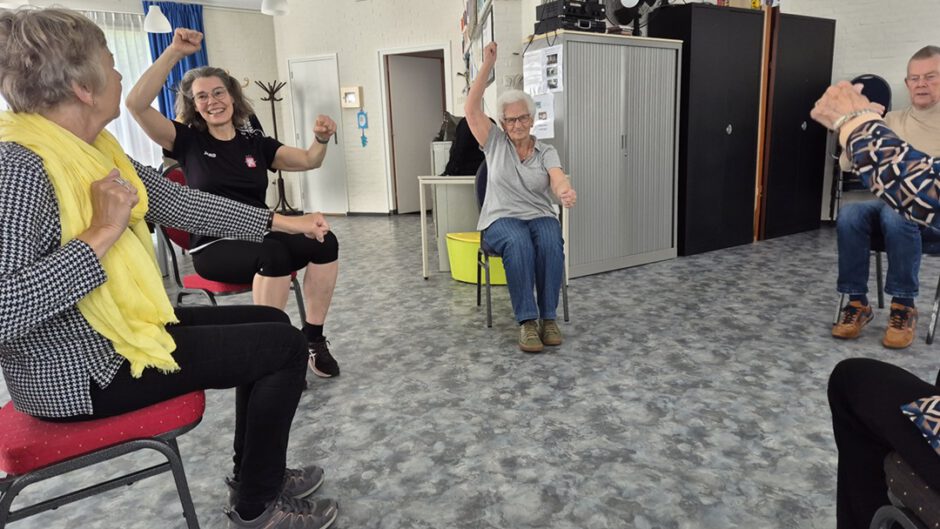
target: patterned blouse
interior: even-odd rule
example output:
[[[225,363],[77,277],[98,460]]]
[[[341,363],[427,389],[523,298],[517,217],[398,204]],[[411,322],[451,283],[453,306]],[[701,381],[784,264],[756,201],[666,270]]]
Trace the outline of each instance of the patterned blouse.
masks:
[[[47,176],[41,159],[33,152],[15,143],[0,142],[0,365],[14,404],[18,410],[36,416],[54,418],[92,413],[91,383],[103,388],[110,383],[124,359],[116,353],[110,341],[94,331],[77,309],[76,303],[108,278],[92,248],[77,238],[62,244],[58,205],[53,187]],[[250,240],[260,242],[272,219],[272,212],[173,184],[154,169],[133,163],[147,191],[149,202],[148,221],[197,233]]]
[[[939,227],[940,220],[937,216],[940,207],[940,160],[919,151],[901,139],[881,121],[869,121],[860,126],[849,136],[846,148],[849,157],[853,164],[853,171],[872,192],[913,222],[927,226]]]

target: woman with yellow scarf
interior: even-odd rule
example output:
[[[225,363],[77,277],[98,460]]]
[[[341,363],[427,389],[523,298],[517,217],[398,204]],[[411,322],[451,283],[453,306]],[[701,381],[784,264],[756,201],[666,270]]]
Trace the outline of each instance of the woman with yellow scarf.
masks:
[[[13,110],[0,115],[0,366],[16,409],[43,420],[73,421],[118,415],[200,389],[236,387],[236,415],[230,527],[326,528],[335,520],[337,509],[334,500],[304,500],[323,481],[323,470],[313,465],[298,470],[285,469],[289,430],[303,388],[307,356],[306,340],[281,310],[261,306],[172,308],[164,290],[145,220],[201,234],[260,241],[268,230],[298,233],[321,239],[330,228],[321,215],[287,217],[172,184],[153,169],[131,161],[104,127],[119,114],[121,81],[102,31],[86,17],[65,9],[21,9],[0,12],[0,92]]]

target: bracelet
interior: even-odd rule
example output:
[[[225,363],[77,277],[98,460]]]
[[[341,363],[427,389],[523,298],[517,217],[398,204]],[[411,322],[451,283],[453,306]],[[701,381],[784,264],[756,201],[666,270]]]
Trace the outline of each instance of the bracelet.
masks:
[[[873,109],[869,108],[864,108],[866,109],[861,109],[850,112],[842,116],[836,120],[831,128],[832,131],[838,132],[844,124],[854,118],[858,117],[867,113],[873,113],[878,114],[878,112]]]
[[[330,139],[328,136],[325,140],[321,140],[320,137],[315,135],[315,141],[320,144],[325,145],[329,143]]]

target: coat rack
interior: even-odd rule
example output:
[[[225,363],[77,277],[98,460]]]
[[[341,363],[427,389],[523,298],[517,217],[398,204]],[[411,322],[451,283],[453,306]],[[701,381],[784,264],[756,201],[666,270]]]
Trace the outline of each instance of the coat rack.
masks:
[[[262,101],[269,101],[271,105],[271,113],[273,124],[274,139],[278,139],[278,134],[275,103],[283,100],[277,97],[277,93],[285,86],[285,82],[276,81],[266,84],[259,81],[254,82],[265,92],[266,96],[261,98]],[[284,181],[281,171],[278,169],[277,185],[278,201],[274,208],[275,212],[285,215],[301,215],[303,212],[293,208],[289,203],[286,197]]]

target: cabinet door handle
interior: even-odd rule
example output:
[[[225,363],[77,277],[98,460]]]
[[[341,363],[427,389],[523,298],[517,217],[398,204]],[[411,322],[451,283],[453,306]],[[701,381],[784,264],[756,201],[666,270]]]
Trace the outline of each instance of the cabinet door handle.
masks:
[[[725,130],[727,135],[731,135],[733,131],[733,128],[731,124],[728,124]]]
[[[621,134],[621,149],[624,157],[627,157],[626,144],[625,135]]]
[[[803,121],[801,125],[801,129],[804,131],[807,130],[807,121]]]

